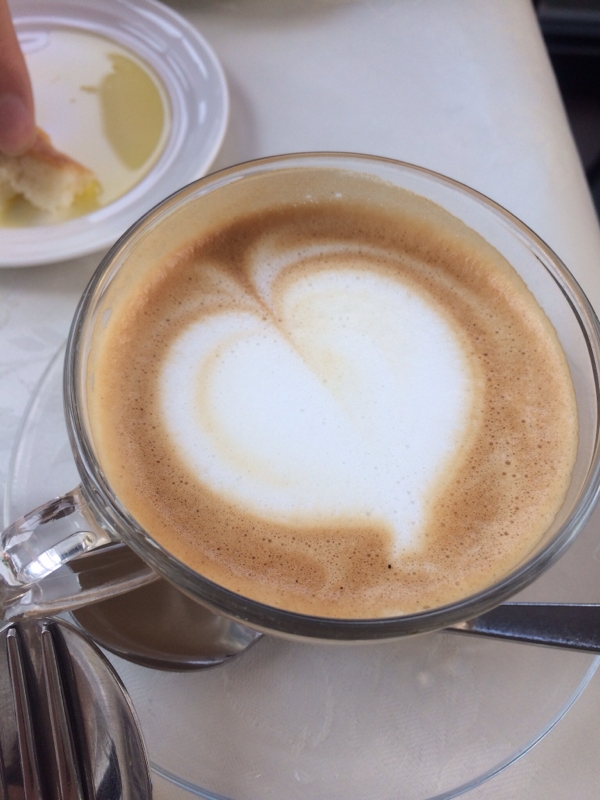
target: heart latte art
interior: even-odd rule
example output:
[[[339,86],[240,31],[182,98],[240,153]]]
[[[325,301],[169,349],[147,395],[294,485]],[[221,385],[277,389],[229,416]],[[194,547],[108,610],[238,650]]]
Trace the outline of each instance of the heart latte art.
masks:
[[[367,525],[378,524],[392,533],[394,554],[418,545],[426,495],[446,459],[453,453],[469,411],[469,372],[449,324],[416,293],[388,276],[374,274],[368,267],[382,257],[376,252],[359,255],[342,246],[328,250],[328,267],[323,266],[321,252],[309,258],[299,251],[278,259],[261,250],[253,255],[251,272],[257,307],[218,312],[191,324],[174,342],[160,378],[161,403],[166,426],[189,469],[216,493],[260,518],[301,526],[361,520]],[[284,289],[276,289],[278,276],[291,269]],[[437,393],[444,386],[443,402]]]
[[[202,575],[242,595],[289,610],[322,616],[368,618],[412,612],[451,602],[485,587],[509,571],[539,540],[557,512],[567,488],[577,445],[577,417],[568,368],[552,327],[519,277],[493,249],[442,210],[404,192],[398,208],[348,198],[342,196],[278,204],[211,223],[196,241],[153,267],[140,283],[113,304],[96,361],[90,416],[101,463],[119,498],[155,540]]]

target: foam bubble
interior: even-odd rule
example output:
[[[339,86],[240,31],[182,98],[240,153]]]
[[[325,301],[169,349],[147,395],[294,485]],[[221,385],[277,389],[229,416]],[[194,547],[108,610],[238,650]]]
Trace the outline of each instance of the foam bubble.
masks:
[[[364,254],[331,252],[337,263],[324,270],[322,247],[318,272],[310,272],[310,253],[288,253],[274,258],[255,252],[252,272],[255,292],[265,305],[253,314],[242,297],[239,305],[200,317],[181,332],[172,345],[161,375],[161,406],[175,447],[199,479],[221,497],[261,518],[290,525],[320,525],[345,519],[380,524],[392,531],[397,551],[418,546],[427,494],[453,453],[468,422],[472,391],[467,363],[454,332],[439,310],[399,280],[373,271]],[[302,260],[305,268],[294,270],[290,279],[277,283],[289,264]]]

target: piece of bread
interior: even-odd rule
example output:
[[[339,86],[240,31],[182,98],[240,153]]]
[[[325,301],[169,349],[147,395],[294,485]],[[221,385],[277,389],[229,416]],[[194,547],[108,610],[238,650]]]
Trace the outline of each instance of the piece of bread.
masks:
[[[22,195],[34,206],[41,210],[50,212],[63,210],[71,206],[76,197],[87,192],[96,193],[99,185],[93,172],[53,147],[47,134],[38,127],[36,140],[30,150],[18,157],[10,157],[0,153],[0,207],[16,195]]]

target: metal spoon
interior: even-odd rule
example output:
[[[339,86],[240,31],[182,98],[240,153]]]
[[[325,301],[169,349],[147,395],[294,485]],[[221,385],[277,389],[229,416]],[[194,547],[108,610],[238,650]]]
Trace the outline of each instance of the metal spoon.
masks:
[[[591,653],[600,653],[600,604],[521,603],[512,602],[503,604],[488,612],[471,620],[451,626],[448,630],[481,636],[487,636],[519,642],[563,648]]]
[[[154,583],[120,596],[72,612],[77,624],[90,634],[95,641],[124,658],[157,669],[190,670],[217,665],[238,656],[260,638],[261,634],[232,621],[214,614],[188,598],[165,581],[160,580]],[[481,636],[489,636],[520,642],[579,650],[590,653],[600,653],[600,604],[586,604],[512,603],[504,604],[472,620],[456,624],[446,630]]]
[[[187,671],[216,666],[240,655],[252,644],[262,637],[260,633],[232,620],[214,613],[189,598],[162,578],[152,583],[121,595],[73,610],[70,617],[98,644],[123,658],[146,667],[164,670]]]
[[[63,620],[45,619],[11,624],[0,630],[0,799],[8,800],[150,800],[152,794],[149,765],[139,726],[129,698],[115,672],[99,650],[78,630]]]

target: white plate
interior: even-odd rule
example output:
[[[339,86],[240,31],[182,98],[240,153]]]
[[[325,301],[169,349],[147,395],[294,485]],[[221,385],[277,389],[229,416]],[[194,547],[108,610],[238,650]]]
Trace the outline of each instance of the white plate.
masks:
[[[62,221],[18,227],[0,227],[0,267],[21,267],[56,262],[104,249],[116,241],[132,223],[168,195],[207,172],[220,147],[226,130],[229,107],[228,91],[222,67],[209,45],[189,23],[170,9],[153,0],[136,0],[135,4],[121,0],[63,0],[15,0],[10,4],[14,23],[32,75],[38,124],[49,133],[54,145],[96,170],[99,180],[115,174],[115,164],[99,156],[102,148],[108,155],[109,147],[101,122],[98,87],[88,85],[99,59],[121,58],[122,62],[137,64],[150,77],[163,103],[166,123],[152,155],[138,171],[123,166],[123,182],[111,191],[115,196],[99,208],[84,215]],[[100,166],[89,163],[90,158],[100,158]],[[55,69],[53,53],[59,53]],[[112,62],[107,60],[107,75]]]

